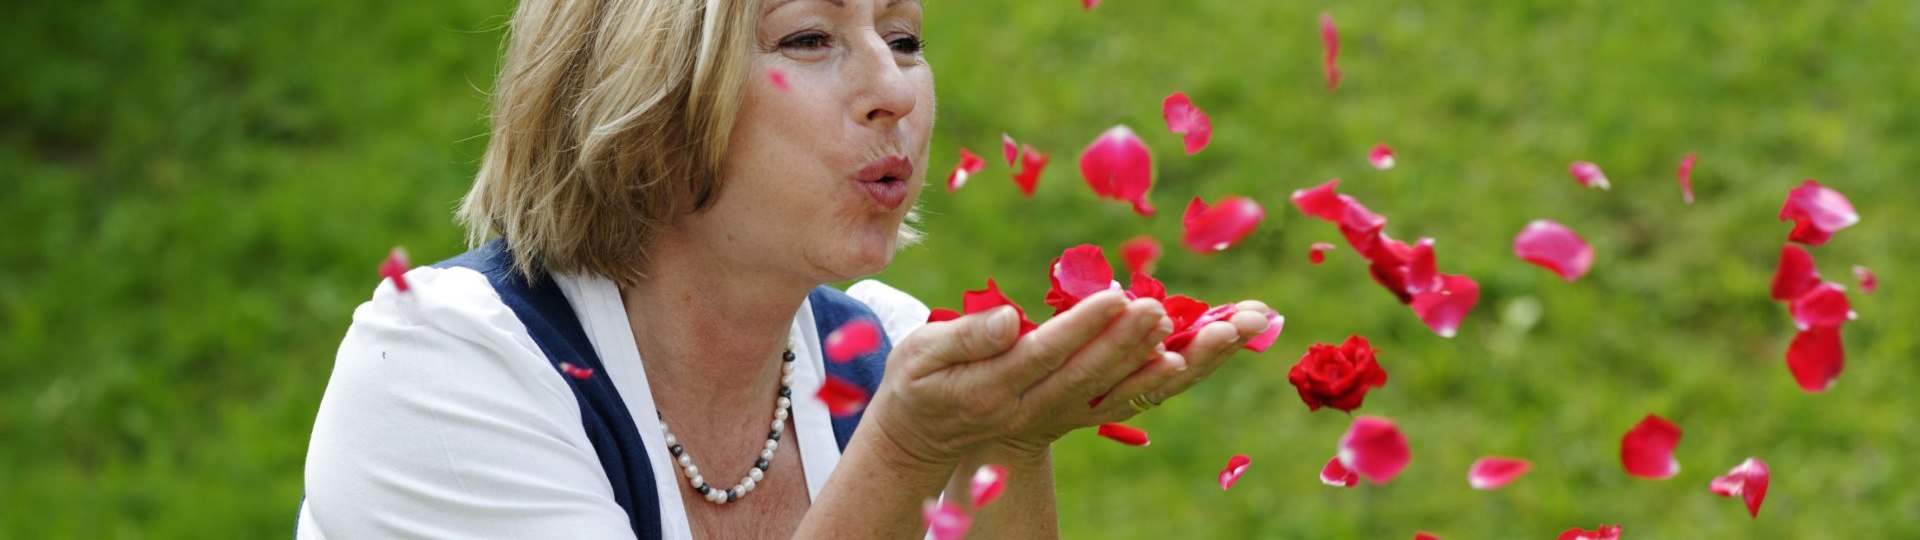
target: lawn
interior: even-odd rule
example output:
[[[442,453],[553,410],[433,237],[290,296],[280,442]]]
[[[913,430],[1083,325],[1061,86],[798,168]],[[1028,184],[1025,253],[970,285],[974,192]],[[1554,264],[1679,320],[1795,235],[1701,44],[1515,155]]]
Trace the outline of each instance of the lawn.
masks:
[[[1267,354],[1244,354],[1202,386],[1133,422],[1156,441],[1139,449],[1076,433],[1055,447],[1063,531],[1068,538],[1407,538],[1422,529],[1450,538],[1548,538],[1569,527],[1623,524],[1628,538],[1920,538],[1920,371],[1918,231],[1898,221],[1920,211],[1920,68],[1920,4],[1909,2],[1386,1],[1369,3],[1109,0],[1089,12],[1072,0],[933,1],[925,29],[940,91],[932,171],[936,184],[964,146],[991,159],[958,194],[931,187],[922,198],[928,237],[879,277],[937,306],[957,307],[961,293],[993,278],[1019,302],[1040,307],[1048,262],[1067,247],[1154,234],[1169,248],[1157,274],[1170,288],[1214,301],[1261,298],[1289,316],[1286,332]],[[251,538],[287,535],[300,497],[306,437],[352,308],[369,295],[386,248],[403,243],[422,264],[464,249],[450,210],[469,184],[485,145],[487,97],[510,2],[287,2],[105,0],[85,6],[40,1],[13,7],[0,45],[0,225],[0,389],[0,538]],[[1825,276],[1848,285],[1860,318],[1845,328],[1849,365],[1833,390],[1811,395],[1796,387],[1781,360],[1794,323],[1767,292],[1788,225],[1775,219],[1787,191],[1808,177],[1846,193],[1864,220],[1813,251]],[[1401,238],[1435,237],[1441,269],[1477,278],[1484,296],[1455,339],[1440,338],[1366,277],[1365,263],[1343,244],[1322,266],[1307,264],[1308,244],[1341,241],[1336,230],[1291,208],[1287,194],[1337,177]],[[1391,378],[1357,413],[1392,417],[1411,439],[1413,462],[1393,483],[1339,490],[1316,478],[1350,419],[1338,411],[1307,412],[1285,374],[1311,343],[1371,337]],[[1113,124],[1131,125],[1155,151],[1157,218],[1093,197],[1073,165],[1080,148]],[[1252,196],[1268,215],[1247,242],[1204,257],[1178,248],[1179,212],[1190,197]],[[1573,283],[1514,258],[1509,243],[1528,221],[1549,217],[1581,232],[1599,253],[1592,273]],[[1681,425],[1680,475],[1663,481],[1629,478],[1618,463],[1619,436],[1649,412]],[[1708,481],[1751,455],[1773,466],[1773,488],[1758,519],[1707,489]],[[1214,120],[1213,144],[1189,157],[1160,121],[1161,98],[1184,91]],[[1003,131],[1054,155],[1035,197],[1022,198],[996,158]],[[1468,462],[1489,453],[1533,459],[1534,472],[1500,491],[1473,491],[1464,481]],[[1323,82],[1317,18],[1325,10],[1340,24],[1342,84],[1331,94]],[[1599,162],[1614,184],[1610,191],[1580,189],[1565,169],[1575,159]],[[1673,168],[1688,151],[1699,154],[1693,206],[1682,203]],[[1213,476],[1237,452],[1254,460],[1240,484],[1222,493]],[[1397,149],[1399,167],[1376,172],[1364,156],[1379,141]],[[1877,293],[1861,293],[1848,269],[1868,265],[1883,279]]]

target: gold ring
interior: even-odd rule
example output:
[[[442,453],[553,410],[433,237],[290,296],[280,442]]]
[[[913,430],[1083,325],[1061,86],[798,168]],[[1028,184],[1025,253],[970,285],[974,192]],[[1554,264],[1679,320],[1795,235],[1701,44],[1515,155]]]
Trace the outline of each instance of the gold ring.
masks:
[[[1153,400],[1146,394],[1143,393],[1129,400],[1129,405],[1138,413],[1142,413],[1161,404]]]

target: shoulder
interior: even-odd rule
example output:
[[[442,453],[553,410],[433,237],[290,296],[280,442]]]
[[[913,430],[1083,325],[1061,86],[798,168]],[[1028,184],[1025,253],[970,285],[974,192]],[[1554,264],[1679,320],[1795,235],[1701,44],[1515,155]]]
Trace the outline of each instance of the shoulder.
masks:
[[[905,337],[925,324],[930,313],[928,306],[909,294],[877,280],[864,280],[854,284],[847,289],[845,296],[871,310],[891,341],[896,344]]]

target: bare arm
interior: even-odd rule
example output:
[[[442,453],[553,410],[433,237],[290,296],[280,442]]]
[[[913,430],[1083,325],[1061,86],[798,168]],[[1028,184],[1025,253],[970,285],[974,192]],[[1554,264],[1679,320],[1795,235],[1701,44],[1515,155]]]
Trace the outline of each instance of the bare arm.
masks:
[[[990,443],[972,454],[954,472],[946,490],[947,500],[966,504],[970,502],[972,476],[979,467],[990,464],[1004,467],[1007,472],[1005,490],[1000,497],[976,513],[969,536],[973,538],[1016,538],[1053,539],[1059,537],[1054,481],[1049,447],[1027,448],[1008,444]]]

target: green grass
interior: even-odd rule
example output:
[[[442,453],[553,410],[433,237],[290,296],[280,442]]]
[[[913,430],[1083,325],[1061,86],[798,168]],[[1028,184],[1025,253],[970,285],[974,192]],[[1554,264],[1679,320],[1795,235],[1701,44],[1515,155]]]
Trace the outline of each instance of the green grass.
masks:
[[[995,164],[955,196],[932,189],[923,197],[929,241],[904,253],[881,278],[940,306],[992,277],[1024,304],[1039,307],[1046,263],[1066,247],[1153,233],[1170,247],[1159,274],[1171,288],[1207,299],[1263,298],[1290,317],[1273,352],[1243,356],[1207,383],[1137,421],[1157,442],[1137,450],[1076,433],[1056,447],[1063,527],[1069,538],[1405,538],[1426,529],[1448,538],[1548,538],[1567,527],[1622,523],[1630,538],[1920,538],[1920,458],[1915,336],[1920,233],[1899,220],[1920,211],[1920,134],[1919,5],[1908,2],[1622,2],[1574,1],[1321,3],[1111,0],[1087,14],[1072,0],[974,0],[932,3],[926,30],[941,92],[933,176],[952,164],[957,145],[995,155],[1002,130],[1055,156],[1035,198],[1023,199]],[[298,500],[307,434],[350,310],[369,295],[385,248],[405,243],[422,263],[461,251],[450,213],[484,149],[486,99],[508,2],[107,2],[85,7],[32,3],[14,8],[0,44],[0,251],[0,537],[223,538],[286,535]],[[1824,274],[1845,283],[1851,264],[1870,265],[1885,281],[1877,295],[1852,295],[1861,319],[1845,330],[1850,364],[1833,391],[1811,396],[1795,388],[1780,359],[1793,325],[1766,289],[1786,226],[1773,218],[1787,189],[1809,176],[1848,193],[1865,219],[1814,252]],[[1286,205],[1287,192],[1333,178],[1391,221],[1396,238],[1437,237],[1441,268],[1478,278],[1485,296],[1457,339],[1439,339],[1364,276],[1364,267],[1344,245],[1323,267],[1306,264],[1306,245],[1339,235]],[[1392,378],[1358,412],[1395,418],[1412,441],[1414,462],[1393,484],[1337,491],[1314,478],[1349,419],[1333,410],[1308,414],[1284,374],[1307,344],[1370,336]],[[1158,219],[1092,197],[1074,170],[1078,149],[1114,123],[1131,124],[1156,150]],[[1200,258],[1177,248],[1178,211],[1190,196],[1252,195],[1268,208],[1268,219],[1246,244]],[[1594,272],[1572,284],[1511,257],[1511,235],[1535,218],[1557,219],[1585,235],[1600,253]],[[1685,427],[1676,479],[1630,480],[1617,465],[1618,436],[1648,412]],[[1706,490],[1707,480],[1752,454],[1773,465],[1774,485],[1759,520]],[[1159,123],[1160,98],[1184,90],[1216,124],[1213,146],[1189,158]],[[1476,492],[1464,485],[1466,463],[1486,453],[1531,457],[1536,471],[1502,491]],[[1316,15],[1326,9],[1340,21],[1344,82],[1330,95],[1321,81]],[[1615,184],[1609,192],[1578,190],[1564,170],[1576,158],[1600,162]],[[1672,169],[1687,151],[1699,152],[1696,206],[1681,204]],[[1233,492],[1219,492],[1212,476],[1234,452],[1255,461]],[[1379,140],[1395,145],[1401,167],[1380,173],[1365,166],[1365,150]]]

